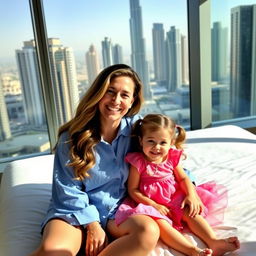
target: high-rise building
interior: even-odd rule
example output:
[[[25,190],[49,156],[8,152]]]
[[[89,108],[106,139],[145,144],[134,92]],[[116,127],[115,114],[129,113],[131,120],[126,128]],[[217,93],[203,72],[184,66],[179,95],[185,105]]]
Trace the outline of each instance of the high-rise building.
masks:
[[[1,76],[0,78],[0,141],[2,141],[8,139],[12,137],[11,132],[7,110],[7,109],[3,92],[2,84],[1,80]]]
[[[145,48],[145,40],[143,37],[142,14],[141,7],[139,3],[139,0],[130,0],[130,28],[131,50],[131,60],[132,66],[136,72],[137,72],[140,77],[144,85],[143,90],[144,97],[147,101],[148,100],[152,98],[149,82],[149,77],[148,64],[146,59]]]
[[[58,126],[71,119],[79,99],[78,92],[78,86],[76,76],[76,70],[73,52],[71,48],[61,46],[60,38],[49,38],[48,43],[51,69],[51,73],[53,81],[53,86],[56,108],[57,108],[58,122]],[[44,108],[39,77],[39,73],[34,40],[24,42],[24,47],[20,50],[16,50],[16,55],[20,79],[22,86],[25,113],[27,121],[30,125],[39,126],[45,124]]]
[[[222,82],[226,80],[228,76],[227,51],[228,29],[226,28],[222,28],[221,23],[222,22],[214,22],[211,31],[211,45],[212,47],[211,52],[212,64],[211,62],[212,72],[212,81],[218,82]]]
[[[185,35],[181,35],[181,69],[182,77],[181,79],[182,85],[188,85],[189,83],[189,72],[188,55],[188,46],[187,37]]]
[[[251,111],[251,115],[256,115],[256,5],[253,5],[253,18],[252,22],[253,26],[252,31],[253,29],[252,35],[253,33],[252,40],[252,63],[251,86]]]
[[[68,47],[63,47],[59,38],[49,38],[48,43],[50,59],[52,76],[53,80],[53,85],[58,118],[58,124],[60,125],[70,120],[73,115],[79,100],[79,96],[78,85],[76,75],[76,69],[75,65],[74,56],[72,49]]]
[[[256,100],[256,80],[255,78],[256,74],[255,67],[256,59],[255,52],[256,44],[255,40],[256,36],[256,5],[246,5],[242,6],[238,6],[231,9],[231,47],[230,72],[231,112],[233,113],[233,117],[242,117],[256,114],[255,102]]]
[[[69,47],[65,47],[64,50],[64,55],[66,66],[67,77],[68,85],[69,97],[70,103],[70,107],[72,115],[74,114],[77,106],[79,102],[79,93],[76,68],[75,60],[74,56],[73,49]]]
[[[120,64],[124,63],[123,60],[123,55],[122,48],[119,44],[115,44],[112,49],[113,57],[113,64]]]
[[[166,61],[166,55],[165,38],[165,34],[163,26],[163,24],[159,23],[154,23],[153,26],[152,32],[153,54],[154,74],[155,81],[156,81],[158,85],[166,85],[167,76]]]
[[[101,41],[102,47],[102,53],[103,63],[103,67],[105,68],[111,65],[113,65],[113,60],[112,45],[111,40],[107,37],[106,36],[102,42]]]
[[[30,41],[25,41],[23,46],[21,50],[16,50],[16,58],[19,75],[21,83],[23,98],[24,109],[26,121],[29,125],[39,127],[45,124],[45,120],[43,100],[40,84],[37,56],[36,55],[35,44],[34,39]]]
[[[91,85],[95,78],[96,78],[100,71],[99,59],[98,54],[94,45],[90,45],[89,49],[86,53],[86,61],[87,69],[88,81],[89,85]]]
[[[176,29],[175,26],[171,26],[170,30],[167,33],[166,39],[167,57],[167,76],[168,90],[173,93],[176,89],[182,85],[182,71],[181,73],[182,68],[181,49],[181,38],[179,30],[180,29]]]

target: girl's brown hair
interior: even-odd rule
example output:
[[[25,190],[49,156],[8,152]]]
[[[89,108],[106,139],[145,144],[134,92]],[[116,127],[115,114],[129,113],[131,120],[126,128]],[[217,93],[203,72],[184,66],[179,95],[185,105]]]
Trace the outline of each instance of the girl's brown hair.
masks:
[[[169,130],[171,136],[174,141],[174,144],[177,149],[182,149],[184,143],[186,139],[186,133],[185,129],[181,126],[176,125],[175,121],[172,119],[162,114],[148,114],[142,119],[137,120],[133,126],[132,135],[134,148],[132,148],[136,151],[141,151],[140,143],[139,142],[146,130],[147,131],[153,131],[151,132],[158,130],[159,128],[163,128]]]
[[[117,64],[105,68],[97,77],[81,100],[77,108],[75,115],[71,120],[60,127],[58,133],[58,139],[63,132],[68,131],[70,139],[67,143],[70,143],[70,155],[71,161],[68,165],[74,167],[75,177],[80,180],[89,177],[88,170],[92,168],[95,164],[95,160],[94,149],[96,145],[100,140],[101,134],[100,135],[101,130],[99,117],[98,104],[106,92],[110,84],[116,77],[123,76],[129,77],[133,80],[135,85],[134,94],[134,101],[126,116],[131,116],[138,113],[143,102],[142,89],[142,83],[136,72],[130,67],[124,64]]]

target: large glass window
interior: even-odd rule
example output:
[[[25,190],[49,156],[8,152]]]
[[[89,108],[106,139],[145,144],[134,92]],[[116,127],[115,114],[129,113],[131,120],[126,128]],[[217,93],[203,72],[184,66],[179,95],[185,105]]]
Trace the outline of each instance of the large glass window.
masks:
[[[187,28],[187,0],[177,1],[166,1],[148,0],[103,1],[99,0],[91,1],[79,0],[75,2],[64,0],[43,0],[47,31],[54,90],[59,124],[65,122],[71,118],[78,101],[90,85],[96,76],[104,67],[118,63],[124,63],[132,66],[138,73],[144,84],[144,93],[145,103],[140,114],[156,112],[169,115],[182,125],[189,126],[190,121],[189,100],[188,51]]]
[[[160,5],[158,0],[128,0],[122,1],[114,0],[106,1],[98,0],[92,1],[78,0],[74,2],[67,0],[42,0],[48,37],[49,61],[51,69],[52,84],[46,86],[53,86],[55,106],[51,106],[57,114],[57,124],[61,125],[71,118],[78,102],[99,72],[106,66],[117,63],[125,63],[133,67],[139,74],[144,84],[144,93],[145,103],[141,111],[142,116],[148,113],[160,112],[172,117],[180,124],[190,129],[190,87],[188,61],[187,0],[175,1],[163,0]],[[0,32],[2,36],[0,51],[0,173],[2,169],[1,163],[17,157],[45,152],[50,152],[50,146],[41,87],[37,56],[31,21],[31,15],[28,0],[10,0],[2,2],[0,12]],[[255,127],[256,113],[256,0],[229,0],[223,1],[211,0],[211,21],[212,117],[214,125],[236,120],[247,121],[252,120],[248,127]]]
[[[10,160],[14,157],[18,157],[26,155],[37,154],[43,152],[49,152],[50,147],[44,110],[44,106],[41,91],[41,87],[38,69],[38,65],[31,21],[29,2],[26,0],[1,1],[0,30],[1,37],[0,58],[0,172],[3,170],[4,162]]]
[[[256,114],[256,0],[228,0],[224,1],[212,0],[212,87],[213,121],[220,121],[232,119],[243,120],[250,119],[254,120],[251,126],[255,126]]]

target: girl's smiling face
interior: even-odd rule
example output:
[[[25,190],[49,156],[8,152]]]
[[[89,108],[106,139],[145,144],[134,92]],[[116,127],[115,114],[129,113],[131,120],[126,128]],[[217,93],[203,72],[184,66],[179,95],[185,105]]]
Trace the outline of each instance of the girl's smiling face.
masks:
[[[147,160],[154,163],[159,163],[164,162],[166,158],[169,150],[173,143],[172,137],[170,133],[171,132],[166,129],[162,128],[160,128],[154,131],[146,130],[143,136],[140,140],[140,144],[142,148],[142,150]]]

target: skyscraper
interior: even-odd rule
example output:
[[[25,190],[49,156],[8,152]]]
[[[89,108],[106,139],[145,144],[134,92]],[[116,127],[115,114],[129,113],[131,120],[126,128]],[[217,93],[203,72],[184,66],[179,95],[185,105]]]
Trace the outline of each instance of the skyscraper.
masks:
[[[36,53],[34,39],[29,41],[25,41],[23,46],[21,50],[16,50],[16,58],[19,75],[21,83],[23,98],[24,109],[25,113],[26,121],[29,125],[39,127],[45,124],[44,108],[39,76],[38,65]]]
[[[166,63],[166,55],[165,38],[165,34],[163,26],[163,24],[159,23],[155,23],[154,22],[152,31],[153,55],[154,72],[155,80],[158,85],[166,85],[167,74]]]
[[[103,67],[105,68],[113,64],[113,58],[112,49],[112,45],[111,41],[107,36],[106,38],[105,36],[104,41],[101,42],[102,46],[102,53],[103,63]]]
[[[256,5],[253,5],[253,21],[252,19],[253,27],[252,46],[252,62],[251,87],[251,115],[256,115]]]
[[[51,68],[56,105],[58,118],[58,124],[60,125],[70,120],[73,115],[79,100],[78,83],[77,85],[76,70],[74,56],[72,49],[68,47],[63,47],[61,44],[60,39],[56,38],[49,38],[48,40]]]
[[[68,85],[70,104],[71,104],[70,107],[72,115],[74,114],[77,106],[79,102],[79,94],[77,78],[76,67],[75,60],[74,56],[73,49],[69,47],[64,47],[64,56],[66,64],[66,68]]]
[[[86,62],[87,68],[88,82],[90,86],[100,71],[99,59],[98,54],[94,45],[91,45],[86,53]]]
[[[245,6],[238,6],[231,9],[231,58],[230,62],[231,68],[230,72],[231,110],[233,117],[243,117],[255,114],[256,110],[255,106],[256,96],[256,92],[255,65],[256,61],[255,52],[256,45],[255,41],[256,35],[256,5],[249,5]]]
[[[211,48],[212,55],[211,53],[212,59],[212,81],[221,82],[222,82],[227,79],[227,67],[228,69],[227,60],[227,46],[228,32],[227,28],[222,28],[221,23],[222,22],[214,22],[211,31],[211,40],[212,50]]]
[[[119,44],[115,44],[112,49],[113,55],[113,64],[122,64],[123,62],[123,55],[122,48]]]
[[[132,66],[136,72],[137,72],[141,79],[144,85],[143,90],[144,97],[146,100],[151,99],[151,92],[149,82],[149,77],[148,64],[146,60],[145,49],[145,41],[143,37],[142,14],[141,8],[139,2],[139,0],[130,0],[130,27],[131,49],[131,60]]]
[[[180,34],[179,29],[176,29],[173,25],[167,33],[166,39],[167,55],[167,72],[168,78],[167,76],[168,84],[168,90],[173,93],[176,89],[182,85],[182,75],[181,71],[182,67],[181,52],[181,38]]]
[[[2,141],[11,138],[11,131],[9,123],[8,112],[7,114],[7,109],[3,92],[1,77],[0,78],[0,141]]]
[[[188,46],[187,37],[185,35],[181,35],[181,64],[182,80],[181,78],[182,85],[188,85],[189,83],[189,72],[188,55]]]

